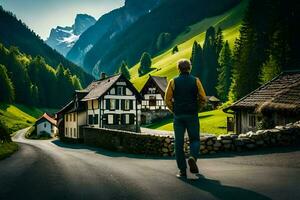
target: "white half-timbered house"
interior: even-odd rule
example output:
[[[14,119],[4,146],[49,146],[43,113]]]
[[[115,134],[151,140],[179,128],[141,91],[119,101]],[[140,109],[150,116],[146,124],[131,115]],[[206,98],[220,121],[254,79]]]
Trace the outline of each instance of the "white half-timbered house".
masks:
[[[149,124],[157,120],[164,118],[169,115],[170,115],[170,113],[165,104],[164,100],[165,92],[167,85],[167,78],[165,77],[153,76],[149,75],[149,77],[147,81],[141,90],[140,94],[141,94],[143,98],[142,103],[141,109],[142,113],[141,116],[143,125],[144,124]]]
[[[83,139],[83,128],[86,127],[103,128],[124,130],[136,132],[140,132],[140,116],[141,112],[140,108],[141,96],[131,82],[122,75],[117,75],[101,79],[93,82],[86,88],[80,91],[76,91],[73,100],[57,113],[60,135],[68,139]]]
[[[84,91],[88,92],[86,96],[80,101],[86,102],[87,118],[86,124],[93,127],[100,128],[117,129],[138,132],[140,132],[140,104],[141,96],[129,80],[126,79],[123,75],[119,74],[111,77],[102,79],[94,82],[89,85]]]

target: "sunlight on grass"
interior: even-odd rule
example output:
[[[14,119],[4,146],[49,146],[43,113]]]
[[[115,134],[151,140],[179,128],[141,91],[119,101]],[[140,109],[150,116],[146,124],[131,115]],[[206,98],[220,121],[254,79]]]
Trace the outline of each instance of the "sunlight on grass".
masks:
[[[39,108],[26,106],[18,104],[10,104],[0,103],[0,118],[12,132],[31,126],[36,120],[39,117],[46,111],[48,112],[50,111],[52,112],[56,110],[51,109],[41,109]]]
[[[205,133],[214,134],[218,135],[227,133],[226,128],[227,117],[231,117],[232,115],[224,113],[222,110],[212,110],[214,111],[209,111],[200,113],[199,116],[200,125],[201,133]],[[161,130],[172,131],[173,131],[173,121],[172,119],[168,119],[161,122],[150,125],[148,128]]]

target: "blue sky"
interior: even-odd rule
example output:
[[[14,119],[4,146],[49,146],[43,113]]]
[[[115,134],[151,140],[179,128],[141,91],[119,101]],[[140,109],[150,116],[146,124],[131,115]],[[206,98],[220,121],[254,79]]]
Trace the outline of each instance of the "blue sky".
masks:
[[[124,4],[124,0],[0,0],[0,5],[6,10],[12,11],[15,15],[29,26],[33,30],[44,39],[48,37],[51,29],[59,25],[62,26],[72,25],[74,21],[76,14],[83,13],[91,15],[97,19],[104,14],[116,8],[120,7]]]

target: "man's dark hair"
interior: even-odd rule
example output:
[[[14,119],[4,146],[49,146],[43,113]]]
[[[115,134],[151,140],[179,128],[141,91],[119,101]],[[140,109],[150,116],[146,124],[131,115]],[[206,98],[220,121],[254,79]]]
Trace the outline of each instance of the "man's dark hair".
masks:
[[[191,67],[191,62],[187,59],[182,59],[178,61],[177,67],[180,73],[190,73],[192,66]]]

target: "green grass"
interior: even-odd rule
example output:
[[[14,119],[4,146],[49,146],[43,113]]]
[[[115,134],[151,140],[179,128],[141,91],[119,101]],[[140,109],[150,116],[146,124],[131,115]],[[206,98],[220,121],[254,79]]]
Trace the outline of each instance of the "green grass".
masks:
[[[232,9],[221,15],[210,18],[205,19],[200,22],[193,25],[189,27],[189,31],[181,33],[174,41],[170,48],[161,54],[157,56],[152,59],[152,67],[157,69],[150,72],[149,74],[157,76],[165,76],[169,79],[173,78],[178,75],[176,67],[177,61],[180,59],[185,58],[189,59],[191,55],[193,42],[197,40],[202,46],[205,38],[205,31],[209,26],[220,27],[223,29],[224,40],[228,40],[232,48],[235,40],[239,35],[239,30],[242,20],[244,12],[248,4],[248,0],[244,0],[242,3]],[[138,76],[138,71],[139,63],[138,63],[130,69],[131,79],[132,82],[139,91],[141,89],[148,78],[148,74],[141,77]],[[172,47],[178,44],[179,52],[173,55],[172,52]]]
[[[0,120],[2,120],[6,125],[9,128],[10,132],[14,132],[19,130],[33,125],[37,118],[41,116],[44,112],[53,112],[56,110],[54,109],[47,109],[32,107],[22,105],[18,104],[12,104],[0,103]]]
[[[219,135],[227,133],[226,128],[227,117],[232,117],[232,115],[224,113],[222,110],[215,110],[211,111],[203,112],[199,114],[199,118],[201,133],[206,133]],[[173,119],[169,119],[153,124],[147,127],[147,128],[156,129],[160,130],[173,131]]]
[[[9,156],[14,153],[14,152],[18,150],[18,145],[16,143],[12,142],[8,143],[0,143],[0,160],[1,160]]]

